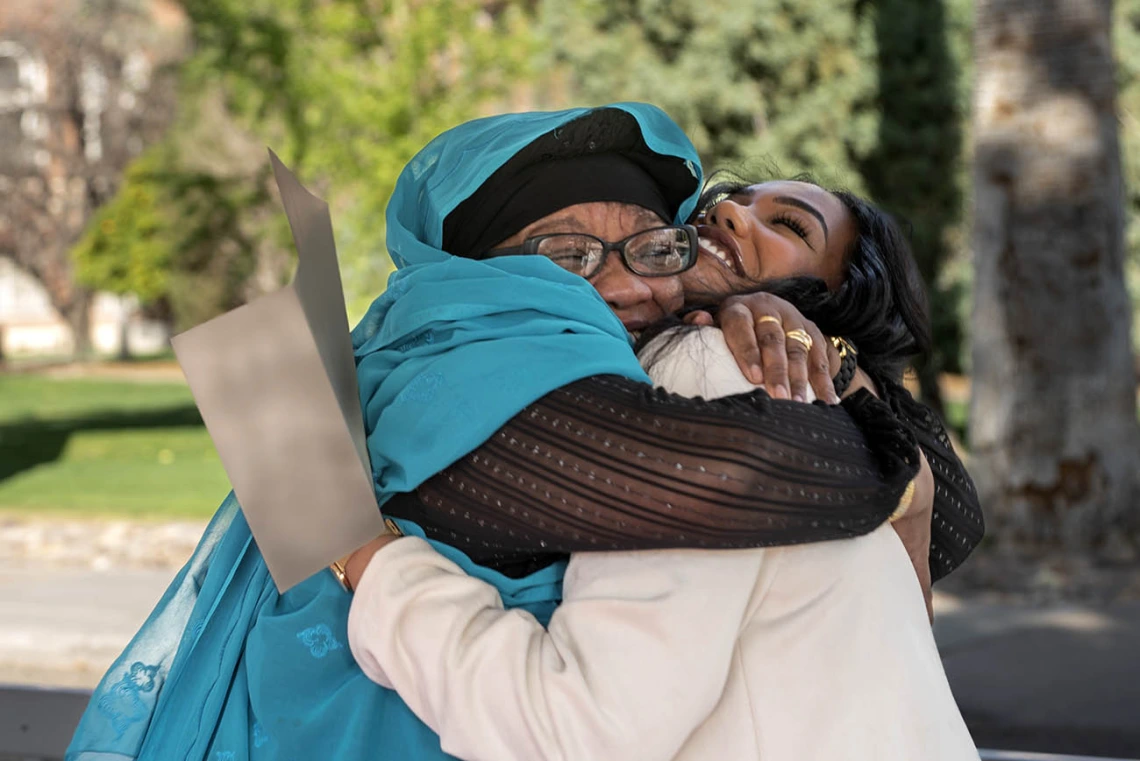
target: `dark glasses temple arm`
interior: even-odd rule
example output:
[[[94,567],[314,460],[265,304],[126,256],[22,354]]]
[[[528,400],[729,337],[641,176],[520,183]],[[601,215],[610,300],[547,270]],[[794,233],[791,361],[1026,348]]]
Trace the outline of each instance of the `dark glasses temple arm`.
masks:
[[[527,248],[524,244],[523,246],[518,246],[494,249],[487,251],[480,256],[479,259],[485,259],[511,255],[520,255],[528,253]]]

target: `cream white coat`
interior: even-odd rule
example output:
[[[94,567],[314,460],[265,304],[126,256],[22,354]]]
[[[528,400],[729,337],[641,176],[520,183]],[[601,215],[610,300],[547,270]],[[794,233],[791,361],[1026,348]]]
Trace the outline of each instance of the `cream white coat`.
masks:
[[[947,761],[978,758],[947,683],[931,632],[920,588],[902,544],[888,525],[861,538],[783,548],[727,551],[680,550],[574,554],[566,574],[563,603],[545,628],[526,612],[504,609],[496,589],[468,576],[418,538],[397,539],[375,555],[359,583],[349,617],[349,646],[367,676],[396,690],[421,719],[439,733],[444,750],[466,761],[644,761],[693,760],[836,761],[840,759]],[[663,354],[651,372],[655,382],[677,393],[710,398],[751,390],[715,328],[690,332]]]

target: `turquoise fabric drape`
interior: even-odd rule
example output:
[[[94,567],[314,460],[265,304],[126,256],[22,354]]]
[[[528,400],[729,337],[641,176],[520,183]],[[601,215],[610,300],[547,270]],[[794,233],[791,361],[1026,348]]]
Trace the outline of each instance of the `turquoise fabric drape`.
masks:
[[[646,380],[620,323],[589,284],[540,257],[504,257],[482,262],[454,258],[439,249],[443,219],[499,166],[532,140],[587,112],[579,110],[499,116],[471,122],[444,133],[413,158],[400,177],[387,212],[388,248],[400,268],[352,334],[368,445],[378,502],[412,488],[480,444],[514,414],[543,394],[585,376],[608,373]],[[350,599],[329,573],[322,572],[281,596],[277,593],[232,493],[222,504],[189,562],[180,572],[148,620],[96,689],[66,755],[74,761],[304,759],[388,759],[406,761],[446,759],[437,736],[413,715],[395,693],[371,683],[356,666],[347,647],[346,624]],[[437,549],[499,589],[507,606],[523,607],[546,621],[560,598],[562,563],[520,580],[475,565],[457,549],[436,543]],[[695,203],[700,167],[694,150],[679,128],[658,109],[643,104],[616,104],[636,118],[651,149],[689,161],[695,176],[694,193],[677,214],[686,218]],[[405,532],[423,536],[418,526],[403,522]]]

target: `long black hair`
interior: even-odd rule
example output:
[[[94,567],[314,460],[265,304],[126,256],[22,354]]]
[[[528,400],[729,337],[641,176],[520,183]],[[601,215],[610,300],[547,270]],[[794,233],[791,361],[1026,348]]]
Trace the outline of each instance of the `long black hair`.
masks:
[[[901,226],[893,217],[870,202],[852,193],[840,190],[831,192],[843,203],[855,222],[857,234],[846,254],[843,284],[832,292],[820,278],[801,276],[758,282],[738,293],[767,292],[791,302],[826,335],[846,337],[857,347],[861,365],[874,375],[885,375],[898,381],[910,360],[930,352],[932,340],[926,292],[908,240]],[[702,193],[696,214],[700,214],[728,196],[741,191],[753,184],[715,174]],[[722,300],[726,294],[707,294],[708,307]],[[812,182],[802,176],[794,179]]]

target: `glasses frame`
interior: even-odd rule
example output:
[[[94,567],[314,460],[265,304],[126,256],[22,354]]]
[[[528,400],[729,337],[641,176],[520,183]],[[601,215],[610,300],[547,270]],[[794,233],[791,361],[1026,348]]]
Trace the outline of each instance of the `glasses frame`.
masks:
[[[607,241],[597,236],[585,233],[571,232],[545,234],[525,239],[520,246],[495,249],[488,251],[483,258],[490,258],[513,255],[541,255],[538,250],[540,243],[548,238],[571,235],[588,238],[598,241],[603,247],[602,255],[593,270],[580,276],[587,279],[597,274],[603,267],[611,251],[617,251],[624,267],[630,272],[640,277],[669,277],[681,274],[695,265],[699,257],[698,229],[692,225],[664,225],[640,231],[616,242]],[[689,262],[683,267],[675,272],[647,274],[639,272],[633,268],[627,256],[627,246],[630,241],[642,235],[661,230],[679,230],[684,232],[689,240],[691,255]]]

